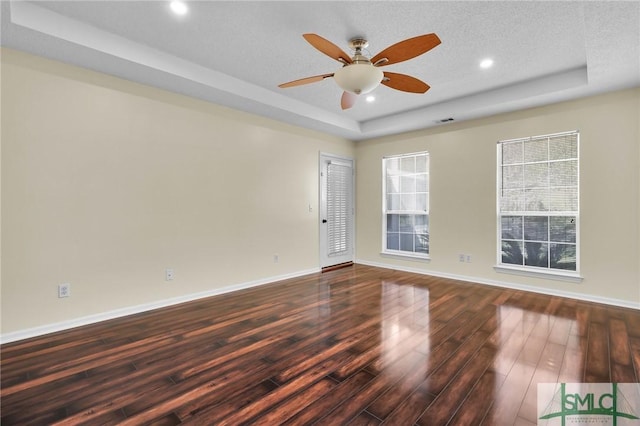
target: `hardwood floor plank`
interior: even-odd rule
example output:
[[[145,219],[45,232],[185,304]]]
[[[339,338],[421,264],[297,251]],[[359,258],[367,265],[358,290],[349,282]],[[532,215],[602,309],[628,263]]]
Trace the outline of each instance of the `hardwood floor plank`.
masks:
[[[495,394],[494,402],[482,422],[483,425],[509,425],[514,423],[536,368],[526,363],[518,363],[516,362],[506,377],[504,383]]]
[[[376,426],[380,424],[380,420],[376,418],[370,414],[365,411],[359,415],[348,424],[351,426]]]
[[[609,337],[608,328],[604,325],[606,321],[602,314],[598,322],[594,321],[590,323],[588,338],[587,360],[584,378],[584,382],[593,383],[601,382],[604,383],[611,381],[609,353]]]
[[[496,389],[500,388],[505,380],[505,376],[500,375],[488,368],[483,374],[474,387],[470,391],[466,399],[462,403],[448,425],[455,426],[460,426],[477,425],[481,423],[494,401]]]
[[[421,386],[428,392],[437,396],[450,383],[467,363],[470,358],[480,349],[487,340],[489,336],[485,331],[478,330],[465,341],[463,345],[438,367],[433,372]]]
[[[469,361],[460,371],[444,390],[441,391],[433,402],[417,420],[416,423],[423,426],[432,425],[447,424],[454,415],[460,405],[467,397],[470,391],[481,377],[487,368],[491,363],[496,352],[496,348],[490,344],[486,344],[473,354]],[[391,424],[393,424],[393,413],[389,419]]]
[[[379,374],[360,392],[354,395],[349,399],[343,402],[333,411],[316,423],[318,425],[328,425],[345,424],[349,422],[367,407],[371,402],[375,400],[408,374],[419,365],[426,362],[425,356],[417,352],[411,352],[393,363],[389,367]]]
[[[539,383],[558,383],[561,366],[566,347],[549,341],[547,341],[543,351],[538,362],[529,387],[518,412],[518,417],[537,424],[537,389]]]
[[[640,382],[640,337],[629,337],[630,346],[631,350],[632,360],[636,374],[636,380],[633,382]]]
[[[336,387],[337,382],[327,377],[325,377],[300,392],[293,397],[285,400],[280,404],[260,417],[260,422],[264,424],[280,424],[289,419],[311,404],[316,400],[323,398]]]
[[[418,391],[422,395],[431,395],[426,389],[419,389],[420,384],[427,380],[428,376],[456,351],[460,348],[461,344],[451,341],[438,346],[433,352],[429,354],[428,361],[423,364],[420,364],[403,379],[400,387],[391,388],[382,394],[371,404],[367,407],[367,411],[381,419],[386,420],[390,413],[398,407],[398,405],[414,393]],[[422,400],[419,396],[417,400]]]
[[[230,415],[234,412],[258,400],[278,387],[275,383],[268,379],[252,386],[248,384],[242,388],[242,392],[235,394],[235,392],[225,392],[223,399],[218,393],[211,393],[207,397],[203,398],[196,404],[187,404],[182,406],[175,410],[175,414],[182,423],[203,424],[215,424],[221,419]]]
[[[609,343],[610,357],[611,379],[613,382],[622,383],[633,382],[636,380],[636,376],[630,351],[630,344],[625,319],[610,318],[609,323]]]
[[[300,426],[310,424],[323,417],[333,409],[359,392],[372,380],[374,376],[364,371],[360,371],[342,382],[332,390],[332,392],[322,398],[317,399],[316,401],[304,408],[298,413],[283,424],[288,425],[298,425]]]
[[[637,382],[640,369],[640,311],[355,264],[342,269],[300,277],[7,344],[0,346],[0,422],[4,425],[35,425],[122,424],[126,425],[225,424],[349,425],[374,424],[528,425],[536,422],[536,391],[538,382]]]
[[[420,387],[413,392],[399,404],[395,406],[392,412],[387,416],[383,422],[384,425],[405,425],[414,424],[423,412],[432,404],[436,397],[432,394],[425,391],[424,388]]]

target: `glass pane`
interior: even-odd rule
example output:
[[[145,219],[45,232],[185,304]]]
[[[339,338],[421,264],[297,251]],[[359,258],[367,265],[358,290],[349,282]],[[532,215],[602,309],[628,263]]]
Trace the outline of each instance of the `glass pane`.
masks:
[[[578,158],[577,147],[577,135],[570,135],[562,137],[557,137],[552,139],[549,144],[550,160],[567,159]]]
[[[513,142],[511,143],[502,143],[502,164],[506,164],[523,163],[523,142]]]
[[[515,190],[502,190],[502,196],[500,200],[500,207],[502,212],[509,212],[524,211],[524,191],[520,189]]]
[[[567,244],[550,244],[550,268],[576,271],[577,266],[576,255],[576,246]]]
[[[398,174],[399,170],[399,159],[397,158],[392,158],[388,159],[385,159],[385,167],[387,174]]]
[[[535,211],[544,212],[549,211],[549,194],[548,189],[544,188],[545,189],[530,189],[525,192],[525,201],[524,199],[525,210],[530,211]]]
[[[548,241],[548,217],[530,216],[524,216],[524,240],[543,241]]]
[[[402,194],[401,197],[401,209],[407,211],[414,211],[416,208],[416,198],[415,194],[411,193],[413,194]]]
[[[399,235],[401,234],[395,233],[387,233],[387,249],[392,250],[399,250]]]
[[[413,216],[411,215],[399,215],[399,228],[400,232],[408,233],[412,233],[414,232],[413,221]]]
[[[401,201],[400,203],[401,198],[400,194],[390,194],[388,195],[387,196],[387,207],[386,205],[387,210],[396,211],[396,210],[400,210],[401,206]]]
[[[429,253],[429,242],[428,238],[429,238],[428,234],[416,234],[414,239],[415,251],[415,252],[420,253]]]
[[[576,160],[564,161],[550,163],[550,186],[577,186],[578,165]]]
[[[403,176],[405,175],[401,176],[401,192],[404,193],[411,193],[415,192],[415,178],[413,175],[409,176]]]
[[[550,241],[574,243],[576,242],[576,217],[570,216],[561,216],[557,217],[549,217],[550,235]]]
[[[523,233],[522,228],[523,224],[523,220],[522,216],[502,216],[501,219],[501,235],[503,239],[523,239]]]
[[[516,166],[504,166],[502,169],[502,188],[509,189],[521,188],[524,184],[523,178],[524,174],[523,165],[518,165]]]
[[[527,266],[548,267],[548,243],[530,242],[525,241],[524,245],[525,249],[525,265]]]
[[[414,218],[415,224],[414,228],[416,233],[421,234],[428,234],[428,215],[415,215]]]
[[[565,188],[551,188],[549,196],[550,198],[550,211],[569,212],[578,212],[578,187],[567,187]]]
[[[401,163],[401,171],[407,173],[415,173],[415,157],[411,156],[409,157],[403,157],[400,159]]]
[[[426,173],[427,171],[427,159],[428,159],[427,155],[420,155],[416,157],[416,172],[419,173]]]
[[[414,235],[412,234],[400,234],[400,250],[403,251],[414,252]]]
[[[519,265],[523,265],[523,256],[522,251],[523,243],[515,241],[502,241],[501,245],[501,249],[502,263],[509,264]]]
[[[415,207],[417,211],[422,211],[427,212],[428,210],[428,199],[427,194],[416,194],[416,205]]]
[[[524,166],[524,180],[526,188],[540,188],[547,187],[549,183],[549,167],[548,163],[542,163],[538,164],[528,164]]]
[[[399,215],[393,214],[387,214],[387,231],[390,232],[399,232]]]
[[[388,176],[386,182],[386,191],[388,194],[391,193],[399,193],[400,191],[400,177],[398,176]]]
[[[544,139],[540,139],[528,141],[524,142],[524,161],[527,162],[548,161],[548,139]]]
[[[426,174],[419,174],[415,176],[416,180],[416,192],[428,192],[428,175]]]

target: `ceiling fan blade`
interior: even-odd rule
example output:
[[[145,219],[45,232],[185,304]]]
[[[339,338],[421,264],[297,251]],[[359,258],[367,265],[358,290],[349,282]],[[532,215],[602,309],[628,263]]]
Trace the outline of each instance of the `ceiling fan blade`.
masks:
[[[348,64],[352,63],[350,56],[337,46],[331,42],[315,34],[309,33],[307,34],[303,34],[303,36],[307,42],[308,42],[319,51],[336,60]]]
[[[386,58],[387,60],[376,65],[384,66],[408,60],[423,54],[432,49],[441,43],[441,41],[435,33],[423,35],[401,41],[387,48],[373,57],[370,62],[374,64],[383,59]]]
[[[384,77],[381,83],[391,88],[402,91],[414,93],[424,93],[431,88],[430,86],[422,81],[414,77],[408,75],[388,72],[384,72]]]
[[[354,94],[350,92],[344,91],[342,96],[341,99],[341,106],[343,110],[351,108],[355,103],[357,99],[357,95]]]
[[[281,84],[277,87],[285,88],[292,87],[307,84],[317,82],[329,77],[333,77],[333,73],[329,74],[325,74],[304,78]]]

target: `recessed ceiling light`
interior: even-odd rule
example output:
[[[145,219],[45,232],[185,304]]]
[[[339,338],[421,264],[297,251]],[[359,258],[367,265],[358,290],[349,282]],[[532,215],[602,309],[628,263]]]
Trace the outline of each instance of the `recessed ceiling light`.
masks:
[[[170,7],[173,12],[178,15],[184,15],[188,12],[188,8],[186,4],[183,1],[175,0],[170,3]]]
[[[371,95],[369,95],[366,97],[366,101],[368,102],[372,102],[375,101],[375,96]]]
[[[480,63],[480,67],[484,69],[487,69],[493,66],[494,62],[493,59],[488,58],[483,60]]]

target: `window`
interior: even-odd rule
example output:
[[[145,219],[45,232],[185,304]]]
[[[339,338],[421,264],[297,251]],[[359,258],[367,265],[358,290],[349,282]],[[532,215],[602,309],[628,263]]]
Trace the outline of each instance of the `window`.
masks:
[[[519,269],[534,270],[574,275],[579,271],[579,135],[577,131],[559,134],[504,141],[498,142],[498,238],[500,249],[498,253],[499,266],[515,267]]]
[[[429,199],[428,195],[429,181],[429,157],[427,152],[417,153],[383,158],[383,253],[426,258],[429,252]]]

